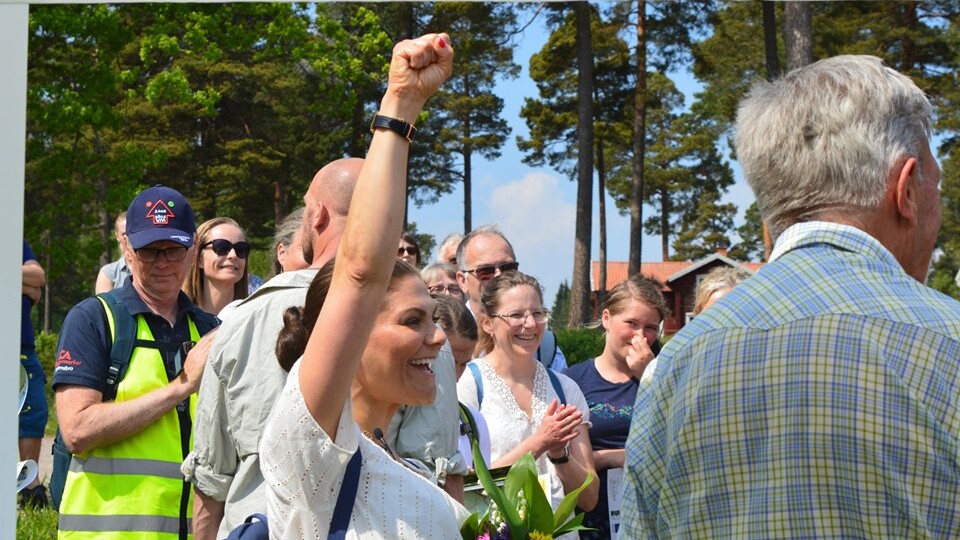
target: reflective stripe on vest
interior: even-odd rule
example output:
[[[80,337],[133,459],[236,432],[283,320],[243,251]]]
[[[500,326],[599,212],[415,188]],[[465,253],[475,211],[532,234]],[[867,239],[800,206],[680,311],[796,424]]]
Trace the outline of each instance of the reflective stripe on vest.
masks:
[[[184,480],[179,469],[183,459],[178,412],[173,408],[156,421],[127,439],[74,456],[66,480],[60,511],[58,538],[64,539],[93,539],[134,538],[148,540],[174,540],[179,538]],[[133,351],[125,374],[117,389],[116,402],[128,401],[169,384],[160,350],[137,346]],[[153,341],[153,337],[143,316],[137,315],[137,340]],[[186,505],[187,530],[192,533],[192,489],[188,489],[191,501]],[[104,303],[112,339],[116,336],[112,313]],[[191,339],[195,341],[200,337],[194,321],[188,317]],[[191,419],[195,413],[196,395],[191,395],[189,402]]]

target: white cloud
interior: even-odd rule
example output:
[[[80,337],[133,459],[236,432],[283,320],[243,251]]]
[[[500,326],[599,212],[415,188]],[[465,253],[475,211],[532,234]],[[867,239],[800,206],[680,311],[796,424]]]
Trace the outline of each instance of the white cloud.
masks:
[[[562,280],[569,280],[572,273],[575,220],[575,202],[565,200],[560,178],[542,172],[530,172],[519,180],[500,185],[490,192],[486,214],[491,217],[490,222],[496,224],[513,244],[522,270],[540,280],[545,290],[545,301],[548,306],[552,305],[556,289]]]

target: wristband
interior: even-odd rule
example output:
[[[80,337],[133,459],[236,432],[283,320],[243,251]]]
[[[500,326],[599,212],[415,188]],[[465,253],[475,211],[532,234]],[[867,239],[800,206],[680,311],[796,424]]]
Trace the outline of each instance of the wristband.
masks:
[[[567,463],[569,460],[569,450],[568,446],[565,446],[563,455],[561,457],[555,458],[551,456],[547,452],[547,457],[550,462],[556,465],[561,464]]]
[[[395,132],[411,143],[414,139],[418,130],[414,126],[402,119],[397,119],[385,116],[377,112],[374,116],[370,126],[370,130],[372,134],[378,128],[384,128]]]

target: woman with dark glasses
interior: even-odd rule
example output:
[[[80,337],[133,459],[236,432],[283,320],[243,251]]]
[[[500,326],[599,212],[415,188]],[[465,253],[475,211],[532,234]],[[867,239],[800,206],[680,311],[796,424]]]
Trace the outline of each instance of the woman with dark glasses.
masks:
[[[218,316],[226,305],[235,300],[246,298],[248,294],[248,281],[247,260],[250,250],[244,232],[234,220],[226,217],[218,217],[205,222],[197,228],[198,252],[196,260],[184,284],[184,291],[194,304],[206,311]]]
[[[401,235],[397,255],[398,259],[403,261],[410,265],[415,269],[419,269],[420,257],[420,249],[416,238],[411,234],[404,231]]]

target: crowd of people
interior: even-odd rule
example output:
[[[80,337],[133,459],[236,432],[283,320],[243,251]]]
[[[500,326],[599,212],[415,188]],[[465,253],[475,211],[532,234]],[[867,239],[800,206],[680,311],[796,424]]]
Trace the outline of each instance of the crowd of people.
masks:
[[[700,279],[690,324],[664,345],[663,326],[670,313],[662,283],[638,273],[612,288],[596,311],[605,342],[595,357],[570,366],[548,325],[549,316],[537,278],[524,273],[512,243],[493,225],[446,237],[429,266],[414,236],[402,231],[408,155],[416,133],[410,123],[454,70],[453,45],[447,34],[429,34],[394,46],[385,95],[371,125],[372,139],[366,157],[337,159],[317,171],[299,209],[277,224],[273,248],[275,276],[261,284],[248,271],[251,246],[237,221],[219,216],[198,225],[186,196],[166,186],[142,190],[115,223],[121,257],[100,269],[94,295],[71,309],[63,323],[52,382],[63,444],[72,456],[56,496],[60,538],[225,538],[251,514],[266,513],[271,538],[457,538],[468,513],[464,506],[464,477],[475,468],[470,443],[476,441],[488,469],[508,466],[531,452],[552,506],[592,477],[575,501],[588,529],[562,538],[720,537],[954,537],[960,530],[960,304],[922,285],[940,225],[939,168],[930,150],[931,103],[910,80],[868,56],[844,56],[820,61],[772,82],[758,83],[738,109],[736,150],[776,245],[768,264],[756,274],[721,267]],[[47,412],[28,316],[46,277],[24,241],[22,362],[32,389],[20,421],[20,455],[37,459]],[[31,505],[46,501],[43,485],[36,481],[23,494]]]

